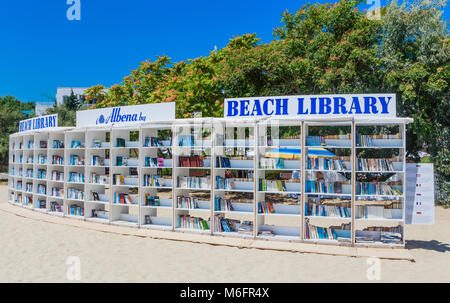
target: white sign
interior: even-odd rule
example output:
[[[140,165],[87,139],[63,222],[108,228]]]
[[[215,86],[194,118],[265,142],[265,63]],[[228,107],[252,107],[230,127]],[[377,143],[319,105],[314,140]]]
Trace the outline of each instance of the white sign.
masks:
[[[406,163],[406,183],[405,200],[406,224],[426,224],[430,225],[434,224],[435,209],[434,208],[434,179],[433,164]]]
[[[233,117],[237,118],[244,117],[284,116],[332,117],[350,117],[354,116],[363,117],[372,117],[376,116],[385,117],[396,117],[396,94],[345,94],[343,95],[311,95],[289,96],[256,97],[240,98],[231,98],[225,99],[224,112],[224,117]]]
[[[82,111],[77,111],[76,115],[77,123],[76,121],[77,127],[92,126],[122,125],[126,125],[158,121],[167,121],[175,119],[175,102],[170,102],[166,103],[160,103],[118,107],[110,108],[105,108]]]
[[[21,132],[33,130],[39,130],[49,128],[54,128],[58,126],[58,114],[52,114],[54,115],[50,115],[32,118],[25,120],[20,121],[19,124],[19,132]]]

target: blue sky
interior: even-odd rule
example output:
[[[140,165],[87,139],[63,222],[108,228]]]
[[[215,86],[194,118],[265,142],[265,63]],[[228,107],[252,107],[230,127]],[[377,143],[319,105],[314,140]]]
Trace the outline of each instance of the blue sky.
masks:
[[[219,1],[193,0],[187,1],[169,0],[163,1],[141,0],[81,0],[81,21],[69,21],[66,17],[66,11],[71,6],[66,4],[66,0],[47,0],[39,1],[31,0],[11,1],[1,0],[0,5],[0,36],[2,44],[0,51],[0,96],[12,95],[23,101],[50,101],[41,94],[54,95],[58,86],[89,86],[97,84],[108,86],[117,83],[142,61],[149,59],[154,60],[156,56],[166,54],[175,61],[205,56],[216,46],[220,48],[226,45],[230,38],[247,33],[257,33],[264,43],[273,40],[272,30],[280,25],[281,13],[287,9],[294,11],[309,1],[299,0],[235,0]],[[450,14],[447,6],[444,18],[448,20]],[[335,1],[318,1],[322,3]]]

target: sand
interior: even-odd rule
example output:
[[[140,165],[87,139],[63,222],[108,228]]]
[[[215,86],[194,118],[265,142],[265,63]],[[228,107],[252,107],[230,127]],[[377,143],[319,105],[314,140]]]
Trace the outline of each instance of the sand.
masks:
[[[66,278],[69,267],[66,263],[69,256],[76,256],[80,259],[81,282],[450,282],[450,209],[436,208],[436,225],[430,226],[408,225],[406,230],[407,246],[416,262],[405,261],[381,260],[380,273],[380,280],[368,280],[367,273],[369,266],[366,258],[345,257],[228,247],[118,235],[64,225],[45,222],[15,215],[4,210],[15,208],[7,203],[7,193],[6,186],[0,186],[0,218],[1,240],[0,253],[0,282],[71,282]]]

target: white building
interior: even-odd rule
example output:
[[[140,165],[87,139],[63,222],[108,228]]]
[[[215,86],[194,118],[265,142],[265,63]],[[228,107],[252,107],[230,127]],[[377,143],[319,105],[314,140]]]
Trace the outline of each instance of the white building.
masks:
[[[55,102],[36,102],[35,109],[36,116],[40,116],[44,115],[48,108],[49,108],[53,107],[54,103]]]
[[[84,104],[85,97],[84,99],[83,93],[89,88],[87,87],[59,87],[57,88],[56,99],[57,105],[62,105],[71,94],[72,91],[78,99],[83,105],[84,106],[89,106],[92,104]]]

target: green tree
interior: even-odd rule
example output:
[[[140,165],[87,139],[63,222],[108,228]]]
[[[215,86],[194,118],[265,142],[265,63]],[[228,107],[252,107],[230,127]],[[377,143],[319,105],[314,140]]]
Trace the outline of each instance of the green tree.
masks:
[[[75,111],[79,109],[81,105],[80,101],[79,100],[72,90],[71,89],[71,93],[65,101],[64,104],[68,110]]]

